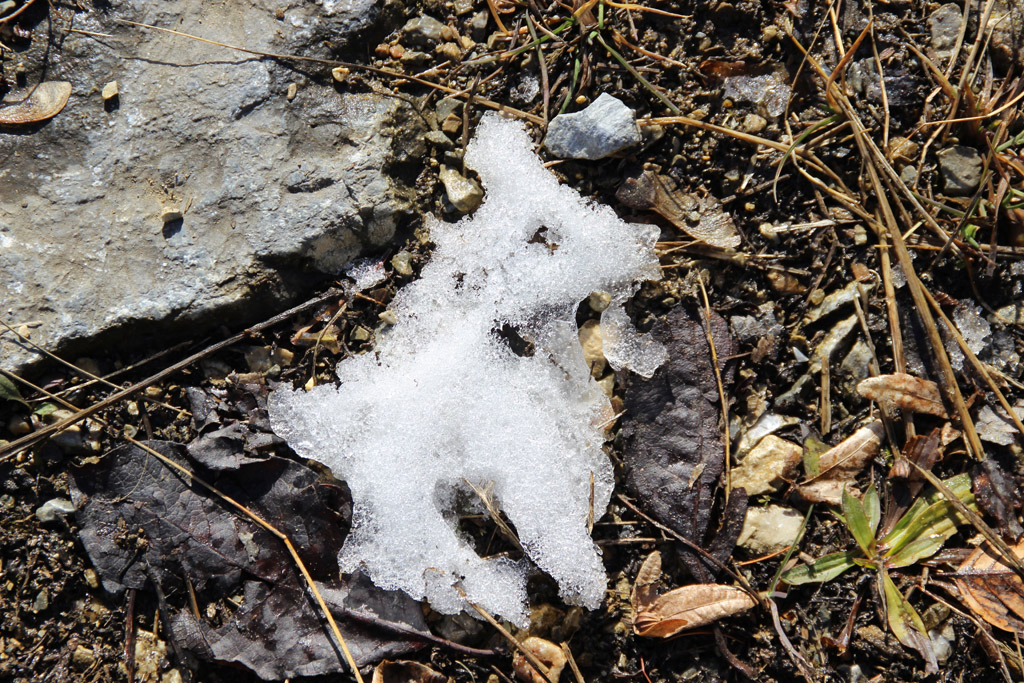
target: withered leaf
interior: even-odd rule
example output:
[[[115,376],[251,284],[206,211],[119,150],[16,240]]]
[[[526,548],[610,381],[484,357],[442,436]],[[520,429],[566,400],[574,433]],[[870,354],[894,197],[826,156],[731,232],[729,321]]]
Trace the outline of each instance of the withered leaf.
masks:
[[[939,388],[935,382],[904,373],[894,373],[865,379],[857,385],[857,392],[865,398],[882,403],[887,403],[905,411],[934,415],[940,417],[947,417]]]
[[[1018,575],[998,559],[998,553],[987,544],[974,550],[958,569],[955,581],[967,606],[976,614],[995,627],[1024,636],[1024,583]],[[1010,549],[1019,558],[1024,557],[1024,541]]]
[[[636,615],[633,626],[639,636],[668,638],[685,630],[696,628],[745,611],[756,605],[756,601],[746,591],[734,586],[711,584],[695,584],[674,589],[660,596],[646,609]]]
[[[373,672],[372,683],[445,683],[453,680],[423,664],[413,661],[382,661]]]
[[[180,644],[197,657],[244,665],[266,680],[339,672],[347,669],[287,550],[275,536],[229,508],[221,500],[135,445],[127,444],[72,472],[71,490],[84,546],[107,590],[144,589],[150,578],[169,593],[184,594],[184,579],[192,583],[200,606],[214,605],[223,616],[214,624],[196,620],[187,606],[168,616]],[[404,594],[381,591],[360,576],[340,580],[337,557],[347,523],[339,512],[340,490],[300,464],[275,456],[259,462],[240,462],[235,470],[207,471],[190,460],[185,446],[168,442],[149,442],[149,446],[198,473],[207,481],[288,535],[338,620],[356,662],[363,664],[415,650],[419,643],[389,638],[387,633],[344,619],[352,611],[426,632],[426,627],[417,604]],[[224,596],[242,596],[237,608]]]
[[[724,450],[720,425],[721,411],[715,374],[700,313],[684,307],[676,307],[650,333],[667,347],[669,359],[650,379],[632,377],[626,391],[623,427],[626,484],[641,506],[656,519],[689,540],[702,545],[710,522],[716,487],[724,467]],[[736,351],[724,319],[712,313],[711,326],[718,359],[728,358]],[[731,383],[731,371],[723,363],[722,379],[727,396]],[[694,555],[684,552],[684,561],[691,562]]]
[[[661,553],[654,550],[645,560],[637,574],[631,594],[631,603],[634,613],[634,619],[637,614],[650,606],[657,597],[661,578]]]
[[[66,105],[72,92],[72,84],[65,81],[47,81],[31,87],[8,93],[0,104],[0,125],[13,125],[37,123],[51,118],[59,113]]]
[[[860,428],[836,446],[821,454],[818,459],[818,475],[799,485],[797,490],[804,499],[813,502],[823,502],[836,505],[841,503],[843,489],[852,489],[852,484],[856,476],[879,451],[884,432],[883,423],[879,420]]]
[[[617,193],[617,198],[631,208],[656,212],[675,226],[693,238],[718,248],[734,248],[740,245],[741,239],[730,215],[723,210],[720,203],[712,197],[696,195],[680,192],[672,179],[646,169],[638,175],[626,179]]]
[[[1003,537],[1015,542],[1021,539],[1024,530],[1017,518],[1023,499],[1021,491],[1014,479],[1006,474],[995,459],[989,457],[973,466],[972,478],[976,500],[981,508],[996,520],[998,529]]]

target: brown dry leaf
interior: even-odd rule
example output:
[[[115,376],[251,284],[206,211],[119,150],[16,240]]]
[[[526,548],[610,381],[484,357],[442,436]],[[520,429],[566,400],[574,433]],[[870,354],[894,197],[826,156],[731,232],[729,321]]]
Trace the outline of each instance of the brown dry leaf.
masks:
[[[740,245],[741,239],[730,215],[722,210],[720,202],[709,196],[701,196],[680,192],[671,178],[648,170],[638,176],[627,179],[617,193],[619,200],[630,207],[641,210],[652,210],[692,237],[712,246],[722,248],[734,248]]]
[[[33,87],[11,92],[3,100],[0,110],[0,125],[14,125],[36,123],[52,118],[65,107],[72,91],[71,83],[64,81],[50,81],[41,83]]]
[[[655,601],[660,583],[661,571],[661,557],[660,552],[654,551],[646,559],[638,572],[631,595],[630,601],[634,612],[634,619]]]
[[[420,663],[413,661],[391,661],[385,660],[380,663],[374,671],[371,683],[450,683],[452,679]]]
[[[567,663],[567,657],[560,647],[549,641],[532,635],[521,642],[521,646],[532,654],[547,668],[546,675],[549,683],[557,683]],[[524,683],[547,683],[544,678],[529,662],[523,654],[517,650],[513,657],[513,669],[518,679]]]
[[[995,627],[1024,636],[1024,583],[1014,571],[998,560],[998,553],[986,545],[976,549],[958,569],[955,581],[960,590],[964,603],[976,614]],[[1024,557],[1024,541],[1010,549],[1018,557]]]
[[[876,421],[859,429],[843,441],[820,455],[818,459],[818,475],[799,485],[796,489],[804,499],[813,502],[823,502],[835,505],[841,504],[843,488],[850,488],[856,476],[879,451],[884,429],[881,421]]]
[[[866,379],[857,384],[857,392],[865,398],[882,403],[890,403],[898,408],[912,412],[929,414],[944,418],[948,416],[944,406],[939,388],[935,382],[904,373],[895,373]]]
[[[758,604],[750,595],[738,587],[718,584],[697,584],[674,589],[660,596],[646,609],[635,616],[633,627],[639,636],[667,638],[686,630],[696,628],[745,611]]]

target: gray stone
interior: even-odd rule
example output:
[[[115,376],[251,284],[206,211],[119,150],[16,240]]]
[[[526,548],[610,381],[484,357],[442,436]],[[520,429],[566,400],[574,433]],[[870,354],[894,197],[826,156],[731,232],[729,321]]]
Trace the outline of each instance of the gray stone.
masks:
[[[958,41],[963,18],[961,9],[956,3],[948,3],[941,6],[929,16],[928,23],[931,33],[931,43],[938,56],[943,59],[947,59],[951,56]]]
[[[947,195],[956,196],[969,195],[977,189],[982,177],[983,160],[977,150],[971,147],[957,145],[942,150],[937,154],[944,183],[944,190]]]
[[[401,31],[404,43],[425,47],[431,46],[441,41],[442,37],[442,31],[446,25],[429,15],[422,15],[411,19],[403,26]]]
[[[104,342],[168,329],[170,321],[193,336],[206,324],[259,320],[294,300],[314,278],[332,274],[361,251],[387,244],[409,207],[412,193],[386,175],[396,155],[392,138],[421,136],[398,100],[371,94],[337,94],[326,73],[322,83],[305,82],[293,103],[284,99],[295,72],[276,62],[177,36],[118,23],[122,19],[158,25],[257,50],[323,56],[327,40],[342,46],[387,11],[388,4],[371,0],[336,0],[295,5],[277,21],[273,2],[208,5],[197,0],[136,0],[76,14],[75,28],[116,36],[102,44],[86,34],[70,33],[54,48],[38,30],[30,49],[21,55],[31,79],[39,77],[44,52],[49,54],[46,78],[72,82],[74,89],[66,109],[48,122],[26,129],[0,132],[5,171],[0,178],[0,278],[5,284],[3,319],[9,323],[39,321],[31,340],[49,349],[67,351]],[[0,336],[0,367],[17,371],[38,356]],[[95,86],[116,78],[120,86],[119,107],[108,112]],[[182,209],[182,218],[164,224],[160,214],[165,205]]]
[[[991,30],[990,52],[996,65],[1003,69],[1009,69],[1012,65],[1024,63],[1024,6],[1017,0],[996,0],[993,4],[993,9],[986,30]]]
[[[603,93],[590,105],[580,112],[558,115],[550,122],[544,144],[555,157],[594,160],[603,158],[641,142],[642,138],[635,120],[635,114],[630,108],[613,96]]]
[[[35,515],[40,522],[46,523],[50,522],[74,512],[76,508],[70,500],[63,498],[55,498],[46,502],[36,510]]]
[[[803,520],[803,515],[795,509],[775,504],[771,504],[763,508],[757,507],[748,508],[744,525],[738,540],[737,544],[755,555],[764,555],[784,549],[796,542]]]

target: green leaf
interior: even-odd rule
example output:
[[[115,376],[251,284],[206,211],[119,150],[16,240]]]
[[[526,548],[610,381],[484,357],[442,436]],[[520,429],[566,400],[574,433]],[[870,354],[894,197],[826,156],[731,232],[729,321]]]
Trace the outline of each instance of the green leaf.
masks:
[[[781,579],[789,585],[799,585],[809,583],[830,581],[856,565],[854,559],[860,556],[856,550],[825,555],[809,565],[799,565],[783,573]]]
[[[872,537],[876,534],[881,515],[879,494],[873,482],[865,493],[862,500],[864,509]]]
[[[924,624],[922,619],[913,607],[899,591],[887,572],[883,570],[878,573],[879,588],[884,597],[887,621],[892,632],[899,642],[905,646],[919,652],[925,659],[927,663],[926,672],[933,673],[937,670],[937,660]]]
[[[844,488],[842,496],[842,506],[846,525],[864,554],[870,558],[874,553],[874,535],[862,502],[852,495],[849,490]]]
[[[0,400],[15,402],[21,403],[27,407],[28,403],[24,400],[17,387],[6,375],[0,373]]]
[[[946,541],[955,534],[957,526],[969,522],[939,491],[931,490],[928,494],[918,499],[894,528],[879,544],[891,566],[908,566],[937,552]],[[969,509],[977,510],[976,502],[970,488],[971,480],[967,473],[948,478],[943,482]]]
[[[44,402],[37,407],[33,412],[33,414],[39,417],[44,417],[53,413],[57,410],[57,406],[54,403]]]

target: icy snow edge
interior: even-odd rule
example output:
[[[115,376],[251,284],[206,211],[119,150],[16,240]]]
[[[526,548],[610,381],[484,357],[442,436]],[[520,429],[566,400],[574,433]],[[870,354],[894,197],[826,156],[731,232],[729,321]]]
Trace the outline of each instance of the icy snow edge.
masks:
[[[586,530],[593,474],[595,519],[605,512],[613,487],[613,469],[602,448],[611,405],[584,362],[574,321],[577,304],[597,290],[612,293],[613,304],[604,315],[605,354],[615,368],[627,367],[649,376],[664,359],[664,350],[636,333],[621,306],[643,281],[661,277],[654,249],[658,229],[622,222],[611,209],[583,198],[544,169],[521,125],[492,113],[483,118],[467,151],[466,163],[478,172],[487,196],[476,213],[453,224],[430,220],[430,233],[436,247],[419,280],[399,290],[391,306],[399,321],[379,338],[375,351],[346,359],[338,365],[339,386],[319,386],[308,392],[279,389],[269,398],[272,427],[301,455],[324,463],[349,484],[354,502],[352,528],[339,557],[344,572],[364,568],[378,587],[403,590],[443,613],[457,613],[471,602],[523,626],[527,621],[526,561],[479,557],[456,530],[455,497],[471,483],[482,490],[492,482],[494,498],[515,526],[527,557],[556,580],[565,601],[594,609],[602,602],[607,579],[598,552]],[[517,356],[496,332],[507,324],[535,344],[533,356]]]

